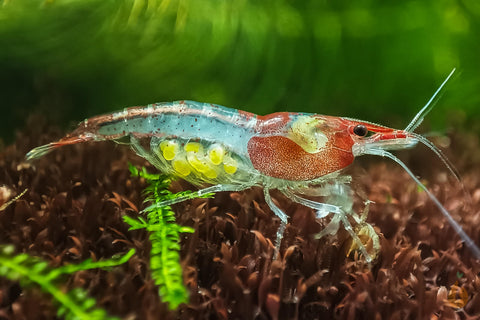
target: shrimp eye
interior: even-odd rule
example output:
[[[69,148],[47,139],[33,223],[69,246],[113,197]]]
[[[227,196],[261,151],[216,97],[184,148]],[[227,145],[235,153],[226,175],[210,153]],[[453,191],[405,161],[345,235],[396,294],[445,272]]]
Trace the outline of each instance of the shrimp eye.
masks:
[[[368,131],[368,130],[365,125],[359,124],[360,125],[356,125],[353,130],[353,133],[358,136],[365,137],[367,135]]]

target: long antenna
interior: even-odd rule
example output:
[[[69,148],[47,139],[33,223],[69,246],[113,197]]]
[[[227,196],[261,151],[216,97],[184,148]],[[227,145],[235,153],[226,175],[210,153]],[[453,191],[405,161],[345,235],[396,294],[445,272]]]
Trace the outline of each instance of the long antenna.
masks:
[[[436,154],[459,183],[461,183],[461,180],[459,172],[447,157],[431,142],[423,136],[420,135],[414,132],[410,132],[409,134],[419,141],[421,143],[427,147]]]
[[[451,77],[455,71],[456,69],[454,68],[444,81],[426,104],[416,115],[409,124],[404,130],[405,131],[409,132],[413,132],[423,121],[425,117],[430,111],[434,106],[436,101],[434,102],[435,99],[438,95],[442,89]]]
[[[460,237],[465,244],[471,251],[476,259],[480,259],[480,249],[475,243],[465,232],[462,228],[453,218],[447,210],[443,206],[440,202],[429,190],[425,185],[421,183],[419,179],[414,175],[404,163],[392,154],[384,150],[380,149],[369,149],[365,154],[375,155],[390,158],[402,167],[410,176],[421,189],[424,190],[429,197],[437,207],[447,220],[451,226]]]

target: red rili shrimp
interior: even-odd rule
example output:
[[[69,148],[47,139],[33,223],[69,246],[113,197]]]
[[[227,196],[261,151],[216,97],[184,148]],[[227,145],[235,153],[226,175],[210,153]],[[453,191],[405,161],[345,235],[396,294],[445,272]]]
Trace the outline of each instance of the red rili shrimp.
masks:
[[[365,215],[357,215],[353,210],[352,192],[349,185],[351,178],[341,171],[351,164],[355,157],[367,154],[390,158],[401,166],[426,193],[477,258],[480,258],[480,250],[439,201],[400,160],[388,151],[413,147],[419,142],[425,145],[438,155],[453,174],[458,178],[452,166],[437,148],[425,138],[413,132],[420,124],[433,106],[433,101],[454,71],[452,71],[433,96],[403,131],[355,119],[314,114],[281,112],[263,116],[211,104],[186,101],[153,104],[145,107],[128,108],[121,112],[98,116],[83,121],[75,131],[60,140],[31,150],[26,156],[28,160],[37,158],[58,147],[89,141],[115,140],[127,137],[132,148],[160,171],[186,180],[204,188],[197,191],[196,195],[224,191],[241,191],[258,185],[263,188],[266,202],[281,221],[277,234],[276,247],[278,251],[288,217],[271,199],[270,190],[276,189],[293,201],[314,209],[318,218],[333,214],[329,224],[318,234],[318,238],[328,234],[335,234],[341,223],[350,234],[355,244],[368,262],[373,260],[352,226],[349,217],[366,228],[371,236],[375,251],[379,250],[379,241],[371,225],[365,222]],[[190,199],[191,195],[161,203],[167,205]],[[307,194],[323,197],[321,202],[306,199]]]

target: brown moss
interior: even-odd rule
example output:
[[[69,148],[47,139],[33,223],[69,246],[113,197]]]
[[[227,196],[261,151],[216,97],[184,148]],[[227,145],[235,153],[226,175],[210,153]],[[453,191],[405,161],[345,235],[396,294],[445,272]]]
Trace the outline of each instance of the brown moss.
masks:
[[[380,232],[381,250],[376,261],[369,266],[355,251],[345,256],[351,244],[347,233],[340,230],[337,236],[316,240],[312,236],[322,228],[323,223],[316,220],[312,210],[293,204],[279,194],[272,195],[290,216],[282,248],[282,258],[274,261],[272,243],[278,223],[264,201],[261,190],[255,189],[237,193],[221,193],[209,200],[199,199],[175,205],[178,223],[195,227],[196,233],[183,235],[181,255],[185,282],[190,291],[190,303],[171,313],[160,301],[148,267],[149,244],[147,234],[142,231],[128,231],[120,216],[125,214],[136,215],[142,206],[141,192],[145,186],[144,182],[130,177],[127,167],[128,161],[141,165],[147,165],[125,147],[107,143],[87,144],[63,148],[31,164],[24,163],[24,155],[32,147],[58,138],[60,134],[38,121],[28,132],[18,134],[16,142],[0,152],[0,206],[28,187],[26,194],[0,212],[0,242],[14,244],[17,250],[39,256],[56,266],[89,258],[108,258],[133,246],[138,252],[128,263],[109,272],[98,270],[84,271],[71,276],[66,283],[67,287],[80,286],[87,289],[109,313],[131,319],[383,319],[422,319],[449,318],[472,319],[480,317],[480,262],[476,262],[435,207],[400,168],[383,160],[362,161],[364,169],[359,166],[352,168],[356,189],[375,202],[371,206],[368,220]],[[480,245],[480,176],[473,171],[478,167],[478,144],[455,145],[466,138],[452,137],[453,162],[459,165],[467,193],[473,196],[465,206],[465,194],[459,184],[447,176],[441,162],[422,152],[410,152],[412,167],[424,176],[429,187],[473,239]],[[0,319],[51,319],[56,314],[48,298],[35,291],[25,291],[15,283],[0,278]],[[176,181],[172,186],[173,192],[192,187]]]

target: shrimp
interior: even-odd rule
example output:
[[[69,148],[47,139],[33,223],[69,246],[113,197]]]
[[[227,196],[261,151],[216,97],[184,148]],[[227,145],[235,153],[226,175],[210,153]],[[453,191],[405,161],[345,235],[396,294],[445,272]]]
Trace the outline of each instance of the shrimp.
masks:
[[[77,129],[60,140],[33,149],[25,155],[28,161],[37,158],[59,147],[83,142],[128,139],[128,143],[138,155],[145,158],[161,172],[183,179],[201,188],[195,194],[199,196],[209,193],[241,191],[256,186],[263,187],[265,201],[280,221],[276,237],[276,255],[289,217],[272,201],[270,190],[278,190],[292,201],[313,209],[319,219],[332,214],[332,218],[325,228],[318,234],[317,238],[336,233],[341,223],[368,263],[373,259],[350,223],[349,217],[359,224],[366,226],[372,236],[374,250],[379,250],[378,237],[370,224],[364,222],[369,203],[361,217],[353,211],[352,191],[349,185],[351,177],[342,173],[342,169],[352,164],[354,158],[363,155],[373,155],[390,158],[401,166],[426,193],[478,259],[480,250],[439,201],[400,160],[388,151],[414,147],[419,142],[430,148],[458,179],[458,176],[450,163],[436,147],[424,137],[413,132],[420,124],[433,106],[433,101],[454,72],[454,69],[427,103],[403,131],[364,121],[348,118],[306,113],[279,112],[263,116],[213,104],[185,101],[152,104],[145,107],[132,107],[120,112],[93,117],[80,123]],[[189,195],[160,203],[162,207],[193,198]],[[323,197],[321,202],[308,199],[311,195]]]

